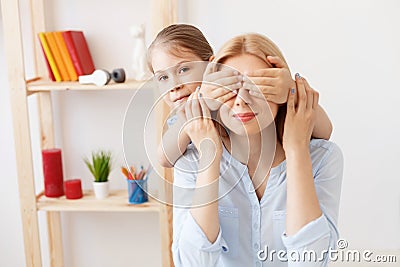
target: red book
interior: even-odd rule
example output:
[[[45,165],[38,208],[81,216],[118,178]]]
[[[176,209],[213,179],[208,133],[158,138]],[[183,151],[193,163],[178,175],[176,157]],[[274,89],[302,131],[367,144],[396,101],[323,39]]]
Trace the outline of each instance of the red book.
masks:
[[[82,31],[64,31],[62,33],[65,42],[78,76],[92,74],[95,68],[86,40]]]

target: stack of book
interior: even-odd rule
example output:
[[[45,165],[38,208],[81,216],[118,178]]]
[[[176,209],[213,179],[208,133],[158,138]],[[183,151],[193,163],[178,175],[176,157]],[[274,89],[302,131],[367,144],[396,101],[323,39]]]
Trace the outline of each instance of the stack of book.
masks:
[[[92,74],[95,68],[86,40],[82,31],[59,31],[55,32],[42,32],[38,34],[45,58],[49,74],[50,80],[59,82],[64,81],[78,81],[78,76]]]

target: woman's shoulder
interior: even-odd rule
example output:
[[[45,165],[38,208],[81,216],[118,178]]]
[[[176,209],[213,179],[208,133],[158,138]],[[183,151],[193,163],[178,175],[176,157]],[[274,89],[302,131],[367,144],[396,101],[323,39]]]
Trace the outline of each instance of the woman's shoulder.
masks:
[[[334,142],[322,139],[312,139],[310,142],[310,153],[313,164],[313,170],[318,169],[327,164],[332,165],[336,165],[338,169],[343,167],[343,154],[339,146]]]

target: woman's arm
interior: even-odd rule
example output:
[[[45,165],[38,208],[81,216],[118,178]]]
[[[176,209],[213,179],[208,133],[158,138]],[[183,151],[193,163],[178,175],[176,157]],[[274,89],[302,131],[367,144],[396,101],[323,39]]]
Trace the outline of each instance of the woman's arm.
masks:
[[[332,124],[328,116],[324,110],[319,104],[316,110],[316,117],[315,124],[313,129],[312,136],[313,138],[329,140],[331,136],[333,128]]]
[[[315,119],[313,115],[317,107],[317,96],[304,80],[296,76],[298,94],[300,101],[296,109],[294,102],[294,93],[289,96],[283,143],[286,155],[287,165],[287,205],[286,232],[282,236],[283,243],[288,251],[294,251],[295,255],[304,256],[306,252],[312,252],[311,256],[298,260],[288,257],[288,266],[293,267],[313,266],[318,267],[327,266],[329,259],[326,253],[329,249],[334,249],[339,236],[337,228],[337,224],[343,171],[343,157],[339,148],[333,143],[322,140],[313,140],[310,146],[309,140]],[[321,157],[313,163],[317,166],[314,174],[309,150],[312,145]]]
[[[184,203],[189,206],[189,209],[174,207],[174,232],[173,249],[174,261],[176,266],[220,266],[220,256],[222,249],[226,244],[221,235],[218,212],[218,191],[220,167],[220,162],[222,155],[222,145],[217,131],[211,118],[210,112],[201,96],[197,91],[188,98],[185,108],[188,123],[185,125],[184,130],[190,138],[195,146],[199,154],[198,165],[195,160],[190,160],[183,158],[178,162],[179,166],[175,168],[174,193],[174,206]],[[181,165],[181,163],[187,161],[196,164],[196,169]],[[195,173],[197,169],[197,176]],[[196,178],[189,178],[195,176]]]
[[[294,235],[304,226],[322,215],[314,184],[311,159],[309,149],[309,144],[312,130],[315,119],[315,111],[318,107],[318,96],[306,86],[302,78],[297,75],[296,81],[298,100],[298,104],[296,109],[293,90],[288,98],[288,107],[283,140],[283,144],[286,156],[287,164],[287,212],[286,231],[287,235]]]

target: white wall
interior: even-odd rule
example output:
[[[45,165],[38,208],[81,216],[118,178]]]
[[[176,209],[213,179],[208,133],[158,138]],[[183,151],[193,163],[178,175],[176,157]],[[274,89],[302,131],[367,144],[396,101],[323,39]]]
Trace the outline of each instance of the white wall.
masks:
[[[321,105],[326,109],[334,125],[333,140],[338,143],[344,152],[345,166],[340,214],[340,224],[341,236],[347,239],[351,247],[377,249],[400,249],[400,176],[398,172],[400,124],[398,106],[400,95],[398,79],[400,71],[400,37],[398,33],[400,2],[395,0],[389,1],[360,0],[350,1],[321,1],[317,0],[297,1],[259,1],[251,0],[243,1],[231,0],[215,1],[186,1],[186,13],[181,12],[184,21],[199,26],[217,50],[228,39],[238,34],[248,32],[257,32],[265,34],[275,41],[284,53],[293,73],[298,72],[308,79],[313,87],[320,92]]]
[[[335,128],[332,139],[340,145],[345,155],[345,166],[339,224],[342,237],[347,239],[351,248],[386,250],[400,250],[400,178],[396,165],[400,148],[400,127],[397,110],[400,93],[397,77],[400,70],[400,37],[398,33],[400,2],[393,0],[320,1],[316,0],[300,1],[277,0],[263,1],[193,0],[181,1],[180,20],[199,26],[217,50],[225,41],[237,34],[251,31],[265,34],[275,41],[284,53],[292,71],[302,73],[320,93],[321,104],[328,112]],[[141,215],[110,213],[86,214],[73,213],[62,215],[66,262],[67,266],[125,266],[134,258],[138,266],[159,266],[161,261],[159,250],[158,219],[156,215]],[[129,25],[145,22],[150,30],[150,5],[143,1],[116,1],[104,3],[100,1],[59,1],[47,1],[49,17],[47,24],[49,30],[63,29],[67,27],[79,27],[86,31],[89,42],[97,44],[91,48],[97,66],[102,68],[129,67],[130,44],[127,30]],[[110,113],[113,118],[125,109],[129,93],[115,94],[107,93],[95,94],[74,92],[54,94],[54,102],[58,103],[56,124],[57,144],[63,147],[66,177],[81,176],[85,187],[90,187],[90,177],[81,160],[81,156],[100,146],[106,145],[114,150],[120,157],[120,120],[113,121],[105,127],[97,120],[99,114]],[[5,184],[0,189],[1,217],[6,219],[0,220],[0,266],[23,266],[23,251],[10,113],[6,76],[3,70],[0,74],[0,130],[0,162]],[[117,188],[125,186],[117,171],[112,187]],[[0,70],[6,69],[1,41],[0,46]],[[133,250],[134,240],[140,240],[141,249]],[[36,161],[36,174],[40,174],[40,162]],[[101,21],[94,19],[100,14],[107,18]],[[118,10],[118,3],[123,3],[126,8]],[[116,24],[127,26],[116,31]],[[107,50],[115,44],[116,49],[112,51]],[[33,129],[33,135],[37,136],[37,129]],[[43,260],[48,264],[46,253]],[[119,12],[110,12],[113,7]]]

